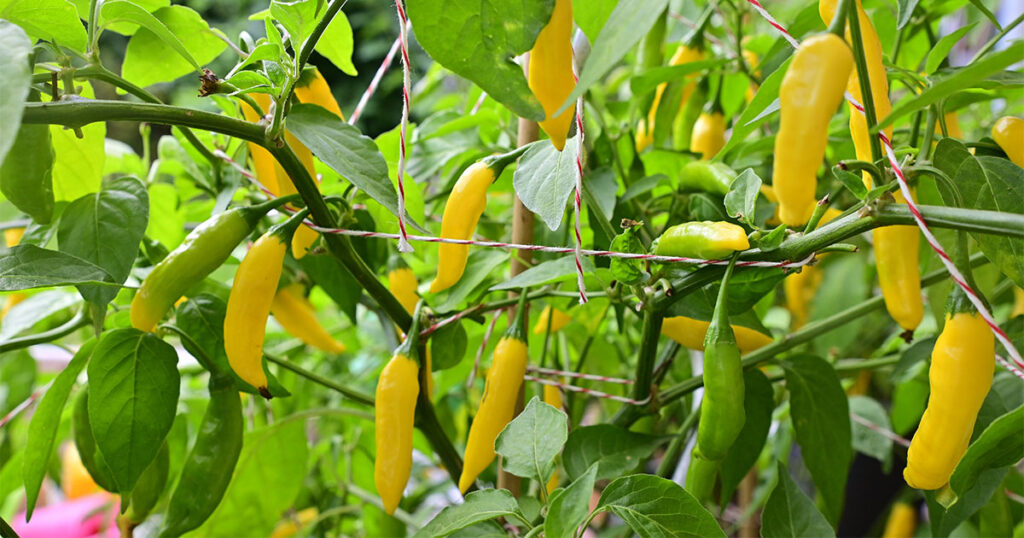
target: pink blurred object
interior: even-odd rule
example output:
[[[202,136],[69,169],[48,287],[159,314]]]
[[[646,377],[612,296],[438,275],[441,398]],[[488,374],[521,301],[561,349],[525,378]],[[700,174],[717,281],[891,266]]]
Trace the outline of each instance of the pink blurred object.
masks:
[[[116,518],[118,511],[117,497],[104,492],[91,495],[70,501],[52,504],[35,509],[31,522],[25,522],[25,512],[17,514],[12,522],[13,529],[23,538],[50,538],[54,537],[71,538],[114,537],[119,535],[116,523]]]

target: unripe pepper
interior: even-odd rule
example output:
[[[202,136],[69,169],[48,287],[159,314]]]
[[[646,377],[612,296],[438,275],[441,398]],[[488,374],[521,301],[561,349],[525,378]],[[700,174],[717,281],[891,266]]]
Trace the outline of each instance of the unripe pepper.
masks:
[[[666,317],[662,322],[661,334],[670,338],[688,349],[704,351],[704,340],[711,323],[683,316]],[[769,344],[773,341],[771,337],[753,329],[737,325],[731,325],[741,352],[746,353]]]
[[[375,405],[375,431],[376,453],[374,469],[375,484],[387,514],[393,514],[399,503],[410,475],[412,462],[412,442],[416,403],[419,392],[419,367],[417,351],[420,313],[418,307],[414,313],[409,335],[395,351],[391,359],[381,372],[376,390]]]
[[[289,199],[276,199],[254,206],[235,208],[213,216],[193,230],[178,247],[157,264],[141,284],[132,301],[130,316],[132,326],[143,331],[153,331],[157,324],[174,303],[180,299],[189,288],[198,283],[224,262],[239,243],[252,232],[259,220],[269,211],[286,203]]]
[[[338,354],[344,352],[346,348],[344,344],[334,339],[320,323],[313,307],[303,294],[303,287],[299,284],[292,284],[279,289],[275,295],[271,307],[271,312],[280,325],[290,334],[298,338],[306,344],[326,352]]]
[[[929,373],[930,394],[927,407],[910,444],[904,478],[911,487],[927,490],[939,489],[947,483],[954,469],[967,449],[978,413],[991,386],[994,373],[994,336],[984,319],[967,302],[959,288],[953,293],[962,300],[952,300],[943,329],[933,348]]]
[[[6,294],[4,303],[0,310],[0,321],[2,321],[9,311],[15,306],[21,302],[27,297],[24,293],[18,292]],[[4,230],[4,238],[6,247],[11,248],[17,246],[24,234],[25,228],[11,228]]]
[[[698,118],[693,130],[690,148],[691,152],[701,154],[703,160],[709,160],[715,156],[725,144],[725,121],[722,112],[704,112]]]
[[[726,164],[719,162],[712,163],[702,160],[689,162],[683,167],[680,173],[679,187],[680,191],[697,191],[718,194],[723,196],[729,192],[732,183],[737,176],[736,172]]]
[[[917,523],[917,512],[913,506],[904,502],[895,502],[887,519],[882,536],[882,538],[912,538],[915,534]]]
[[[1011,116],[1004,116],[997,121],[993,126],[991,132],[991,136],[1006,154],[1011,161],[1018,166],[1024,168],[1024,119]]]
[[[669,227],[658,239],[658,243],[655,251],[657,255],[695,258],[704,259],[721,259],[737,251],[741,251],[750,248],[746,233],[742,227],[725,221],[714,222],[708,221],[693,221]]]
[[[574,114],[574,106],[569,106],[559,115],[553,116],[573,91],[575,84],[573,69],[572,29],[573,25],[572,0],[556,0],[552,16],[548,23],[541,31],[530,53],[528,63],[528,85],[543,107],[546,118],[538,124],[548,135],[553,145],[558,151],[562,151]]]
[[[774,191],[779,200],[779,215],[783,223],[794,227],[806,223],[814,209],[817,172],[823,160],[827,143],[829,121],[842,101],[846,82],[853,66],[853,58],[849,46],[835,34],[822,34],[805,39],[796,52],[780,86],[780,126],[774,146],[775,164],[773,176]]]
[[[516,402],[529,359],[527,349],[525,329],[525,289],[521,293],[516,320],[499,341],[494,351],[492,365],[487,373],[483,398],[471,426],[466,446],[463,469],[459,481],[459,489],[464,493],[473,483],[479,474],[488,467],[495,457],[495,441],[498,435],[514,417]]]
[[[567,324],[571,322],[572,318],[560,310],[548,305],[541,312],[532,330],[533,334],[538,335],[542,335],[548,332],[548,326],[550,322],[550,332],[554,333],[564,328]],[[549,387],[545,385],[545,391]]]
[[[224,344],[230,366],[240,378],[254,387],[266,398],[270,398],[267,378],[262,366],[263,348],[266,324],[280,279],[284,258],[292,235],[305,216],[307,210],[302,210],[286,221],[271,228],[255,242],[238,267],[228,300],[224,322]]]
[[[474,163],[463,172],[452,189],[445,206],[442,218],[441,237],[445,238],[466,240],[471,239],[477,224],[486,206],[488,188],[515,157],[506,156],[490,157]],[[428,291],[435,293],[445,290],[456,284],[463,275],[469,251],[469,245],[441,243],[439,247],[439,256],[437,274]]]
[[[695,446],[691,453],[691,457],[685,480],[685,489],[692,495],[702,503],[710,499],[714,486],[716,482],[721,461],[717,460],[714,461],[707,458],[701,454],[699,446]]]

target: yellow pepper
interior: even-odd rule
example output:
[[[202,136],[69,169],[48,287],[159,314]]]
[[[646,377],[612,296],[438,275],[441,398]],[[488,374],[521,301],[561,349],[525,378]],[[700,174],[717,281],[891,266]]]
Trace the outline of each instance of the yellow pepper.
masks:
[[[722,112],[704,112],[698,118],[694,126],[691,140],[690,151],[702,155],[702,160],[709,160],[715,156],[725,144],[725,121]]]
[[[1014,299],[1015,297],[1013,308],[1010,317],[1014,317],[1024,315],[1024,292],[1021,288],[1015,287],[1014,290]]]
[[[412,270],[397,256],[388,261],[390,269],[387,276],[390,291],[411,315],[414,311],[416,306],[419,301],[419,297],[417,293],[418,281]],[[432,375],[432,364],[431,349],[429,344],[426,348],[424,365],[426,382],[426,392],[428,396],[433,396],[434,386]]]
[[[917,513],[913,506],[904,502],[896,502],[893,506],[888,517],[883,533],[882,538],[912,538],[915,534],[917,519]]]
[[[6,295],[4,303],[0,310],[0,320],[2,320],[12,308],[21,302],[27,297],[26,294],[19,292],[14,292]],[[11,228],[4,230],[4,238],[6,247],[11,248],[17,246],[23,236],[25,228]]]
[[[780,86],[780,127],[775,142],[775,165],[773,179],[774,191],[779,200],[779,215],[783,223],[792,226],[804,225],[814,210],[817,172],[823,160],[826,148],[829,120],[842,101],[846,82],[853,66],[853,58],[849,46],[835,34],[822,34],[805,39],[795,54]]]
[[[265,188],[276,196],[280,193],[277,176],[277,165],[276,161],[270,152],[259,144],[250,141],[248,145],[250,156],[253,162],[253,168],[257,179]],[[262,119],[257,112],[244,101],[240,101],[244,118],[249,122],[258,123]],[[269,113],[270,101],[269,95],[260,93],[250,93],[250,97],[263,109],[264,113]]]
[[[563,410],[563,399],[561,389],[558,387],[550,385],[543,385],[543,401],[559,410]],[[559,485],[559,476],[556,468],[546,485],[546,492],[550,495]],[[536,326],[534,331],[536,334]]]
[[[997,121],[993,126],[991,132],[991,136],[1007,155],[1011,161],[1018,166],[1024,168],[1024,119],[1011,116],[1004,116]]]
[[[306,344],[327,352],[338,354],[344,352],[346,348],[344,344],[334,339],[318,321],[315,310],[312,305],[303,294],[303,287],[299,284],[292,284],[278,289],[271,305],[271,312],[280,325],[290,334],[298,338]]]
[[[548,330],[548,324],[551,323],[550,331],[553,333],[559,331],[571,322],[572,318],[560,310],[556,309],[549,305],[542,310],[532,330],[533,334],[538,335],[544,335]]]
[[[787,307],[793,319],[792,327],[795,329],[805,325],[809,317],[808,305],[814,297],[823,277],[821,270],[817,265],[808,265],[801,268],[800,272],[791,274],[785,278],[784,283],[785,298]],[[842,214],[841,210],[834,208],[827,208],[818,225],[823,225]],[[820,255],[820,259],[826,255]]]
[[[269,538],[289,538],[298,534],[304,527],[317,518],[319,512],[316,507],[310,507],[297,512],[294,517],[288,517],[277,524],[274,529]]]
[[[944,121],[946,125],[946,132],[949,137],[964,140],[964,135],[959,123],[958,115],[955,111],[944,113]],[[936,124],[936,132],[941,134],[941,125]]]
[[[991,386],[994,370],[994,335],[982,317],[972,312],[947,313],[944,327],[934,346],[929,373],[930,394],[928,404],[908,451],[908,463],[903,475],[907,484],[915,488],[927,490],[939,489],[945,485],[968,446],[979,410]]]
[[[635,140],[636,152],[641,152],[653,144],[656,114],[664,93],[667,87],[667,83],[661,83],[656,87],[655,96],[646,118],[638,122]],[[673,66],[700,61],[704,59],[704,50],[698,47],[684,44],[678,47],[669,61],[669,66]],[[683,87],[680,103],[680,109],[687,102],[695,89],[696,83],[694,75],[688,75],[689,82]]]
[[[345,117],[332,93],[328,84],[319,71],[315,69],[309,69],[303,73],[303,77],[294,89],[294,94],[298,100],[302,103],[316,104],[326,109],[334,114],[343,121],[345,121]]]
[[[759,56],[754,52],[747,49],[743,49],[741,54],[748,67],[756,77],[761,77],[761,70],[758,68],[759,64]],[[755,96],[758,89],[758,85],[755,82],[751,81],[745,93],[745,100],[748,105],[751,102]]]
[[[703,321],[683,316],[664,317],[661,330],[661,334],[670,338],[688,349],[703,351],[705,336],[710,325],[709,321]],[[735,335],[738,347],[744,353],[757,349],[770,343],[774,340],[769,336],[752,329],[737,325],[730,325]]]
[[[558,151],[562,151],[574,114],[574,106],[570,106],[558,116],[553,116],[573,91],[575,84],[573,69],[572,29],[573,25],[572,0],[556,0],[551,18],[538,36],[528,60],[528,85],[543,107],[546,117],[539,125],[550,138],[553,145]]]

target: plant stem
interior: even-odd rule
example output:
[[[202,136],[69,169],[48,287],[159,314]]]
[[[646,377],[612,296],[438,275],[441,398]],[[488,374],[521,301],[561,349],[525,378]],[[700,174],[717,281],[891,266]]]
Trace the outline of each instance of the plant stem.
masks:
[[[1024,13],[1023,13],[1008,24],[1004,26],[1000,32],[996,34],[993,38],[982,47],[971,60],[968,65],[975,63],[984,55],[990,51],[998,42],[1010,32],[1024,21]]]
[[[29,335],[0,342],[0,354],[10,351],[24,348],[35,345],[49,342],[65,336],[80,328],[87,326],[90,322],[89,317],[86,313],[87,309],[83,308],[70,320],[62,325],[45,332]]]
[[[370,406],[375,406],[374,398],[359,391],[344,386],[284,359],[276,356],[264,353],[267,360],[293,372],[302,377],[335,391],[352,400],[359,403]]]
[[[876,112],[867,63],[860,24],[859,7],[856,2],[849,2],[848,26],[850,31],[853,51],[861,92],[861,103],[863,107],[867,125],[869,129],[877,124]],[[869,134],[872,160],[876,162],[882,158],[881,144],[877,135]]]
[[[652,393],[653,388],[652,383],[658,343],[663,318],[660,312],[649,305],[644,309],[641,345],[634,380],[633,399],[639,401],[647,399]],[[619,426],[627,426],[637,419],[643,409],[648,405],[644,405],[624,405],[613,419],[613,423]]]
[[[847,15],[849,12],[849,5],[852,3],[856,4],[850,0],[839,0],[831,22],[828,27],[827,31],[836,35],[843,39],[844,35],[844,31],[846,24]]]
[[[664,478],[670,478],[674,473],[679,462],[680,457],[690,437],[690,431],[697,422],[700,414],[700,407],[691,411],[682,424],[677,434],[670,443],[656,471],[657,476]]]

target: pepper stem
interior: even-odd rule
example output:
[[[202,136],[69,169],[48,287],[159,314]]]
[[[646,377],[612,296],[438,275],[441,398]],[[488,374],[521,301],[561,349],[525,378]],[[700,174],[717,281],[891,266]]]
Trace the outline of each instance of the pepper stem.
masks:
[[[712,335],[716,326],[722,329],[729,329],[729,323],[727,299],[727,290],[728,282],[733,272],[735,264],[740,254],[736,253],[731,258],[721,282],[716,300],[715,309],[710,326],[707,332],[708,338]],[[732,334],[731,329],[727,333]]]
[[[847,13],[849,12],[849,5],[852,0],[839,0],[833,19],[828,28],[828,32],[832,33],[844,39]]]
[[[302,209],[296,213],[287,220],[283,222],[273,226],[268,230],[267,235],[276,235],[282,239],[282,242],[290,242],[295,231],[302,223],[305,218],[308,214],[308,209]]]
[[[395,349],[394,354],[405,356],[419,363],[419,356],[418,351],[420,327],[421,313],[423,301],[419,300],[412,315],[412,321],[408,332],[402,343]]]
[[[505,336],[518,339],[526,343],[527,337],[525,330],[527,305],[527,291],[524,287],[520,292],[519,299],[517,303],[515,320],[512,326],[506,331]]]

